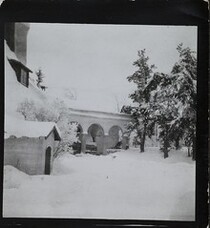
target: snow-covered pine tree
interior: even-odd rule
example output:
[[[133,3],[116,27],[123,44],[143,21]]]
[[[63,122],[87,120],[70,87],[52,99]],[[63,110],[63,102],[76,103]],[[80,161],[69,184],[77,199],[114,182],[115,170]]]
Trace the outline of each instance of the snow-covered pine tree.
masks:
[[[40,83],[44,82],[43,81],[44,75],[40,67],[35,73],[36,73],[37,77],[37,86],[40,87]]]
[[[176,100],[173,99],[173,92],[172,94],[173,86],[172,81],[170,75],[161,73],[163,74],[157,74],[153,77],[156,78],[155,83],[157,85],[155,90],[153,91],[154,95],[154,97],[153,97],[155,105],[154,104],[155,110],[155,119],[157,124],[158,124],[160,132],[159,133],[159,137],[161,144],[160,149],[164,154],[164,158],[167,158],[171,147],[171,144],[174,139],[171,133],[171,121],[173,121],[177,116]]]
[[[154,73],[150,78],[144,90],[144,93],[148,95],[148,100],[149,102],[148,107],[150,107],[151,119],[153,120],[152,123],[153,130],[155,126],[155,123],[158,124],[159,132],[159,137],[161,144],[160,150],[164,153],[164,158],[167,158],[171,143],[170,142],[171,140],[169,134],[170,125],[170,121],[173,120],[173,117],[175,113],[174,105],[174,101],[171,101],[170,92],[171,80],[170,75],[165,74],[161,73]]]
[[[179,147],[179,141],[182,139],[188,147],[192,147],[192,156],[195,160],[196,122],[196,86],[197,64],[195,53],[188,48],[183,48],[182,44],[177,47],[179,54],[179,61],[175,63],[175,64],[170,74],[157,73],[152,76],[146,86],[145,89],[150,96],[150,104],[154,103],[153,104],[153,109],[155,114],[154,118],[159,126],[160,132],[159,137],[162,143],[160,148],[164,153],[164,158],[168,157],[168,153],[173,143],[174,143],[177,150]]]
[[[176,137],[180,136],[184,141],[188,147],[191,147],[192,158],[195,159],[196,151],[196,144],[195,146],[196,138],[196,108],[197,86],[197,64],[196,53],[189,49],[188,47],[184,49],[183,44],[179,44],[177,48],[179,55],[179,61],[175,63],[173,68],[171,74],[172,79],[175,86],[173,92],[174,97],[177,101],[178,116],[171,124],[171,131]]]
[[[133,101],[134,105],[135,106],[130,109],[132,109],[131,114],[133,118],[133,119],[129,126],[128,125],[128,130],[131,131],[135,130],[137,134],[136,137],[139,138],[140,144],[140,151],[144,153],[145,147],[145,141],[147,133],[148,125],[152,123],[153,122],[151,117],[152,115],[153,110],[151,109],[150,100],[149,101],[150,96],[145,89],[145,88],[149,81],[153,72],[155,65],[149,65],[149,58],[145,53],[145,49],[138,51],[138,59],[132,64],[138,68],[132,75],[127,77],[128,81],[136,84],[137,88],[131,95],[130,93],[130,97]],[[126,109],[129,110],[129,108]]]

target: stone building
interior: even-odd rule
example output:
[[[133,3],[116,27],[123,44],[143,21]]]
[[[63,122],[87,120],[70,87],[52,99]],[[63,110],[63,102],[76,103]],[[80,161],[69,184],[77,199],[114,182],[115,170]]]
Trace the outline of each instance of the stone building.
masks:
[[[8,57],[9,62],[14,70],[16,74],[17,80],[19,82],[23,85],[27,87],[29,86],[29,73],[33,72],[26,66],[27,62],[27,35],[30,27],[28,23],[6,23],[5,26],[5,39],[9,48],[15,54],[9,58]]]
[[[53,154],[55,153],[57,145],[61,138],[60,132],[55,123],[49,122],[27,121],[17,112],[17,106],[27,98],[33,98],[31,99],[42,100],[41,92],[32,85],[29,79],[29,75],[32,71],[26,66],[27,58],[27,35],[29,28],[29,24],[23,23],[6,23],[5,28],[5,107],[4,130],[5,135],[4,144],[4,165],[11,165],[26,173],[33,175],[44,174],[50,174],[52,168]]]
[[[61,139],[60,133],[55,123],[49,122],[22,121],[14,122],[16,125],[15,129],[11,126],[14,124],[10,120],[10,126],[7,126],[7,131],[5,132],[4,149],[4,165],[11,165],[24,172],[28,174],[33,175],[50,174],[52,167],[53,156],[56,150],[57,145]]]

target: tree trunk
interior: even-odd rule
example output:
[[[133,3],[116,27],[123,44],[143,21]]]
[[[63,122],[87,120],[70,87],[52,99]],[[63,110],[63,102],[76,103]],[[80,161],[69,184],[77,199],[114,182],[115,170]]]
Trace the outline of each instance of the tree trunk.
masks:
[[[188,155],[189,158],[191,156],[190,151],[190,147],[187,147]]]
[[[144,152],[144,146],[142,142],[142,141],[141,139],[140,147],[140,151],[141,153]]]
[[[164,159],[168,157],[168,149],[166,148],[164,148]]]
[[[164,155],[164,159],[170,156],[168,154],[169,150],[169,147],[170,145],[168,140],[165,136],[164,140],[163,149]]]
[[[176,150],[180,149],[179,138],[178,136],[175,140],[175,148]]]
[[[59,142],[56,149],[55,153],[53,154],[53,158],[54,158],[58,157],[62,150],[61,148],[62,146],[62,141],[59,141]]]
[[[144,123],[143,134],[141,138],[140,149],[141,152],[144,152],[145,150],[145,145],[146,133],[146,129],[147,125],[145,124]]]
[[[192,160],[196,160],[196,137],[194,134],[193,138],[192,151]]]
[[[22,113],[24,117],[25,120],[27,120],[27,115],[24,113]]]

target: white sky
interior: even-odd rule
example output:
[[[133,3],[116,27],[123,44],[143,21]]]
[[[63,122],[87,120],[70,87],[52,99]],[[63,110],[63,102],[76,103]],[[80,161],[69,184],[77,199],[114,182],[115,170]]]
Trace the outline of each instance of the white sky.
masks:
[[[133,84],[128,82],[126,78],[133,73],[137,69],[132,64],[137,58],[137,51],[145,48],[151,64],[155,64],[158,71],[168,73],[178,58],[176,48],[179,43],[182,43],[193,50],[197,51],[197,27],[193,26],[153,26],[131,25],[101,25],[79,24],[36,24],[31,23],[28,35],[28,64],[34,71],[41,67],[45,76],[45,81],[48,86],[52,86],[67,87],[93,90],[98,89],[117,93],[118,94],[127,94],[133,90]]]

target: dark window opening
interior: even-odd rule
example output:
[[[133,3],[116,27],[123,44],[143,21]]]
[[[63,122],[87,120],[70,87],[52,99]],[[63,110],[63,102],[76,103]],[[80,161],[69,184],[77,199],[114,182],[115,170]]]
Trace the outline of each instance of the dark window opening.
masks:
[[[19,82],[23,85],[27,87],[29,86],[29,72],[33,72],[25,66],[20,62],[16,60],[12,59],[9,60],[9,61],[16,74],[17,80]]]

